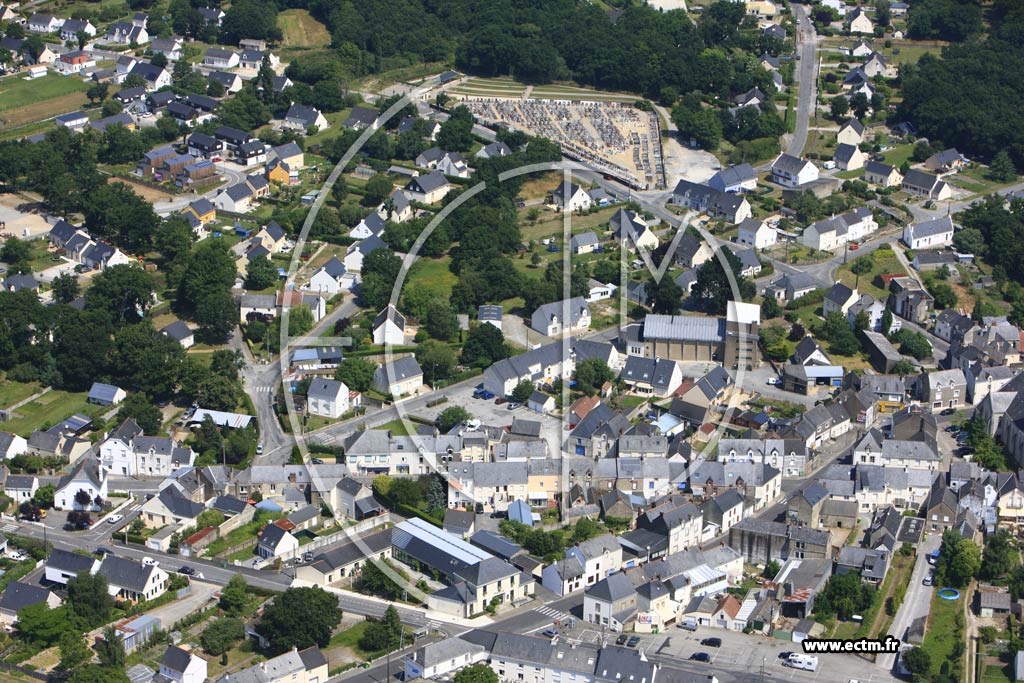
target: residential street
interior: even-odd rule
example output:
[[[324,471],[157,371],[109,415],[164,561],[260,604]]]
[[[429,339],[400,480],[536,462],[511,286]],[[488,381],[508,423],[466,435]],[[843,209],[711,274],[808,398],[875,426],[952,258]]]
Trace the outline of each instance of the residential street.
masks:
[[[786,152],[794,156],[801,157],[806,143],[810,118],[816,102],[817,37],[813,23],[809,21],[805,5],[793,3],[792,8],[795,16],[800,22],[797,32],[797,52],[799,63],[794,73],[794,80],[800,85],[797,103],[795,131],[786,146]]]
[[[887,633],[906,642],[907,631],[914,620],[927,616],[930,612],[932,592],[934,587],[923,586],[923,580],[931,570],[931,565],[927,564],[926,556],[939,548],[941,541],[941,533],[932,533],[919,545],[917,560],[903,601]],[[895,664],[896,654],[880,654],[877,659],[877,664],[887,670],[891,670]]]

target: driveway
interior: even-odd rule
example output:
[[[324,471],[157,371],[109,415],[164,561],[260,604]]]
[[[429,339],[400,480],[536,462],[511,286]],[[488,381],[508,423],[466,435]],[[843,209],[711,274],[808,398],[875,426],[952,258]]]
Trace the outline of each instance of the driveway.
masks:
[[[904,641],[910,626],[915,620],[928,615],[930,611],[933,587],[923,586],[923,580],[932,568],[927,562],[927,555],[938,549],[941,543],[941,533],[932,533],[919,545],[917,560],[904,599],[887,634]],[[896,654],[887,653],[878,655],[876,663],[887,671],[891,671],[895,663]]]

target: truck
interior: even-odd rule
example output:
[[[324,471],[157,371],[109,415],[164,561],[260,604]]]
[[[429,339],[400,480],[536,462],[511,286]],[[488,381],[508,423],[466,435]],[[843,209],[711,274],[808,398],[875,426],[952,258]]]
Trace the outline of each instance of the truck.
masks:
[[[797,653],[791,653],[787,659],[783,662],[785,666],[810,671],[816,671],[818,664],[818,657],[816,656]]]

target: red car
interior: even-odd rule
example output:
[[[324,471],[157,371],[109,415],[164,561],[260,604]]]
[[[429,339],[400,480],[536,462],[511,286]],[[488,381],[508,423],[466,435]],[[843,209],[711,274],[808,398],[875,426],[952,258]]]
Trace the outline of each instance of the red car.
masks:
[[[856,243],[851,243],[849,247],[851,251],[852,250],[855,250],[859,249],[859,245]]]

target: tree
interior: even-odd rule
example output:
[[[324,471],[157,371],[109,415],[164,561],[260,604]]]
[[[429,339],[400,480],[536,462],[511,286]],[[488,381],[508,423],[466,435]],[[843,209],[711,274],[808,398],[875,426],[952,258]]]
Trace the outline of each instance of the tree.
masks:
[[[455,674],[454,683],[498,683],[498,677],[494,670],[486,664],[482,663],[478,663],[460,670]]]
[[[847,356],[856,354],[860,349],[860,344],[853,332],[846,317],[840,311],[832,311],[826,316],[824,324],[821,330],[821,336],[830,342],[830,350],[834,353]]]
[[[128,418],[133,418],[148,436],[154,436],[158,434],[161,428],[163,420],[163,415],[159,408],[151,401],[144,392],[136,392],[130,396],[122,403],[117,415],[117,421],[122,421]]]
[[[509,351],[505,343],[505,339],[501,330],[497,327],[488,323],[481,323],[470,330],[462,349],[461,358],[462,364],[477,367],[487,367],[509,356]]]
[[[782,316],[783,311],[777,300],[773,297],[768,297],[761,303],[761,315],[764,320],[768,320]]]
[[[460,406],[452,406],[443,410],[436,419],[437,424],[440,431],[445,433],[449,432],[452,428],[469,420],[472,416],[466,409]]]
[[[446,483],[444,477],[437,473],[427,475],[428,481],[424,497],[425,503],[429,512],[446,509],[448,501],[448,493]]]
[[[521,380],[512,391],[511,398],[516,402],[522,404],[526,403],[529,398],[535,390],[535,384],[529,380]]]
[[[68,601],[74,614],[79,617],[90,627],[94,627],[108,621],[114,606],[113,598],[108,593],[108,580],[101,574],[91,574],[87,572],[82,572],[77,576],[69,580],[67,584]]]
[[[61,636],[59,644],[60,661],[58,667],[65,675],[73,672],[91,659],[92,653],[81,634],[68,631]]]
[[[436,140],[439,147],[449,151],[468,152],[473,143],[472,131],[474,120],[472,113],[463,104],[451,110],[449,119],[440,126]]]
[[[42,509],[51,509],[54,504],[55,485],[51,483],[40,486],[36,491],[31,500]]]
[[[42,648],[50,647],[57,644],[65,632],[71,631],[75,629],[68,606],[62,606],[50,609],[44,601],[24,608],[18,612],[18,630],[22,638],[26,641]]]
[[[241,573],[236,573],[231,579],[220,593],[220,601],[217,605],[229,616],[240,616],[245,609],[248,602],[249,585]]]
[[[316,645],[324,648],[330,639],[333,630],[341,620],[342,615],[336,596],[317,587],[298,587],[289,589],[276,597],[270,605],[265,608],[263,617],[258,628],[261,634],[268,639],[273,650],[280,652],[293,648],[303,649]]]
[[[973,541],[963,538],[956,530],[948,530],[943,533],[939,557],[936,563],[936,576],[940,584],[958,588],[964,587],[978,572],[981,565],[981,556],[980,551]]]
[[[113,626],[107,626],[103,631],[102,638],[98,639],[94,647],[101,665],[113,668],[123,668],[126,655],[123,641],[118,635]]]
[[[988,581],[1005,577],[1013,567],[1015,563],[1013,558],[1017,552],[1011,536],[1007,530],[999,529],[988,537],[984,547],[979,577]]]
[[[875,0],[875,20],[877,25],[884,27],[889,26],[891,18],[891,8],[889,0]]]
[[[683,296],[683,290],[675,281],[672,277],[665,275],[656,283],[650,289],[650,300],[653,312],[657,314],[675,314],[678,310],[682,302]]]
[[[17,272],[21,272],[28,264],[31,258],[31,248],[29,244],[16,237],[12,236],[6,239],[2,248],[0,248],[0,260]]]
[[[1006,149],[1001,149],[993,158],[990,164],[989,169],[991,176],[998,181],[1003,182],[1008,182],[1012,180],[1016,177],[1016,169],[1010,156]]]
[[[913,363],[905,359],[901,359],[892,367],[892,373],[896,375],[904,376],[916,373],[916,368]]]
[[[932,348],[930,342],[923,334],[906,329],[902,329],[894,334],[893,338],[900,343],[899,352],[912,356],[919,361],[932,356]]]
[[[777,322],[773,322],[761,328],[759,338],[759,342],[765,354],[771,359],[780,362],[789,357],[790,353],[790,347],[786,340],[787,332],[781,323]]]
[[[70,303],[78,297],[79,293],[79,287],[77,278],[73,275],[69,273],[63,273],[54,278],[51,284],[51,289],[55,302],[65,304]]]
[[[395,505],[407,505],[411,507],[415,507],[423,500],[423,494],[420,488],[415,481],[407,478],[394,479],[391,484],[388,496]]]
[[[394,189],[394,185],[388,176],[382,174],[378,174],[369,179],[364,188],[364,194],[362,202],[364,206],[377,206],[385,200],[391,193]]]
[[[830,108],[833,120],[842,121],[848,116],[850,109],[850,103],[843,94],[833,98],[830,102]]]
[[[398,595],[401,589],[389,575],[373,560],[367,560],[359,576],[356,580],[356,587],[360,592],[388,599]]]
[[[922,680],[931,674],[931,659],[928,651],[920,647],[912,647],[902,655],[904,664],[911,673],[915,676],[915,681],[919,676]]]
[[[275,285],[278,280],[278,273],[276,268],[267,256],[261,254],[256,256],[249,261],[246,272],[246,288],[252,290],[262,290],[267,289]]]
[[[233,286],[237,275],[235,262],[226,244],[220,240],[205,240],[195,245],[187,261],[178,289],[179,301],[186,309],[195,310],[201,301],[209,297],[211,293],[220,291],[229,292]]]
[[[781,569],[779,562],[773,559],[767,563],[762,573],[765,578],[770,579],[774,579],[778,574]]]
[[[955,292],[951,286],[946,283],[940,282],[932,285],[930,289],[934,300],[935,306],[941,309],[945,309],[954,308],[957,304],[958,300]]]
[[[814,610],[816,615],[834,616],[843,620],[848,620],[855,614],[861,613],[870,606],[874,598],[876,589],[863,583],[858,572],[849,572],[844,574],[833,575],[828,581],[823,589],[815,599]]]
[[[87,664],[76,671],[71,679],[71,683],[129,683],[129,679],[124,669],[120,668],[91,664]]]
[[[358,357],[348,357],[341,361],[335,373],[335,379],[343,382],[352,390],[362,392],[368,391],[371,385],[376,366]]]
[[[230,617],[224,617],[216,620],[205,628],[200,638],[201,645],[208,654],[219,655],[226,652],[245,637],[245,628],[241,619]]]
[[[374,494],[381,498],[387,498],[389,495],[391,487],[394,482],[393,478],[384,474],[375,476],[372,482],[372,490]]]
[[[199,331],[204,338],[214,342],[222,342],[230,336],[235,327],[238,313],[238,308],[230,292],[226,290],[212,291],[205,297],[201,299],[196,307],[194,317],[199,326]],[[290,317],[295,317],[297,309],[293,308],[290,313]]]
[[[742,300],[752,299],[756,294],[756,286],[740,274],[741,265],[739,259],[729,249],[722,249],[700,268],[690,298],[696,307],[716,316],[725,314],[728,302],[735,299],[737,295]],[[722,262],[723,257],[732,272],[732,279],[739,291],[735,295],[729,277],[723,267]]]
[[[600,391],[605,382],[613,380],[615,376],[605,361],[599,358],[589,358],[577,363],[574,375],[576,382],[576,388],[589,396],[593,396]]]
[[[887,305],[883,312],[880,323],[880,330],[883,335],[888,335],[893,323],[893,315],[891,310]]]
[[[121,325],[138,321],[151,305],[154,292],[154,284],[148,273],[144,270],[127,265],[115,265],[106,269],[94,277],[85,297],[85,310],[101,310],[109,314],[115,324]]]
[[[447,341],[456,335],[459,329],[458,321],[448,302],[443,300],[433,300],[428,306],[425,324],[425,329],[430,336],[441,341]]]
[[[418,346],[415,354],[418,362],[423,371],[425,381],[434,386],[439,380],[443,381],[451,376],[455,366],[455,354],[449,346],[436,340],[427,340]]]
[[[857,119],[863,119],[871,107],[871,103],[867,95],[862,92],[857,92],[850,98],[850,107]]]
[[[178,383],[185,354],[180,344],[155,330],[150,320],[147,319],[140,323],[123,328],[116,333],[114,340],[113,372],[129,388],[137,390],[144,387],[155,396],[170,396]]]

